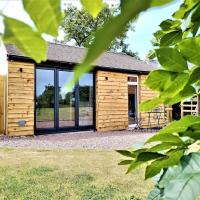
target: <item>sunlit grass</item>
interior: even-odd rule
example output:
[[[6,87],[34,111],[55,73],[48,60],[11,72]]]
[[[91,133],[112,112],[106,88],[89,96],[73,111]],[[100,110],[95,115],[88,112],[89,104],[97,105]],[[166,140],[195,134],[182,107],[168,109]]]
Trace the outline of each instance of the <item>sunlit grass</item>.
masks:
[[[0,149],[0,199],[5,199],[10,200],[16,199],[41,200],[49,199],[90,200],[137,200],[144,199],[152,187],[152,181],[143,181],[144,177],[144,171],[140,169],[129,175],[125,175],[126,167],[118,166],[117,164],[121,159],[122,157],[113,151],[71,150],[66,151],[64,150],[57,151],[45,150],[10,149]]]

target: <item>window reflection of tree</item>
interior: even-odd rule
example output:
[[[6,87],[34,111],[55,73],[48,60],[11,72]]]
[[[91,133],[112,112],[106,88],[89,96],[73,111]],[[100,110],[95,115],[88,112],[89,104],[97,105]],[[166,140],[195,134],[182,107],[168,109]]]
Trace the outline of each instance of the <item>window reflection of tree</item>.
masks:
[[[53,108],[54,106],[54,85],[48,84],[49,85],[45,85],[45,88],[42,94],[37,97],[37,108]]]

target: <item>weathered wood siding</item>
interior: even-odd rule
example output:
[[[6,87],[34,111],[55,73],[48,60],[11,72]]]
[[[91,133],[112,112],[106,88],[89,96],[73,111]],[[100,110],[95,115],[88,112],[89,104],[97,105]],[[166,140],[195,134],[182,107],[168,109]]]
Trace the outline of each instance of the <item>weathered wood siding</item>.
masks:
[[[5,79],[6,77],[2,75],[0,75],[0,134],[4,134],[5,130]]]
[[[7,114],[7,133],[9,136],[28,135],[33,135],[34,133],[34,64],[19,62],[11,62],[10,60],[8,67],[8,91]],[[21,126],[20,128],[19,124],[18,124],[20,120],[24,120],[26,122],[25,126]]]
[[[99,132],[100,131],[119,130],[128,128],[128,93],[127,74],[111,72],[98,71],[96,75],[96,128]]]
[[[139,78],[139,100],[140,104],[142,102],[156,97],[158,94],[144,85],[144,83],[147,77],[147,75],[140,75]],[[139,114],[141,119],[142,119],[142,125],[144,128],[147,127],[148,123],[148,118],[149,120],[148,113],[143,112]],[[152,126],[156,126],[158,122],[158,121],[154,115],[154,114],[149,115],[151,116],[151,124]],[[165,118],[164,114],[162,115],[160,120],[161,124],[164,122],[164,116]],[[165,108],[162,105],[160,106],[159,106],[162,111]]]

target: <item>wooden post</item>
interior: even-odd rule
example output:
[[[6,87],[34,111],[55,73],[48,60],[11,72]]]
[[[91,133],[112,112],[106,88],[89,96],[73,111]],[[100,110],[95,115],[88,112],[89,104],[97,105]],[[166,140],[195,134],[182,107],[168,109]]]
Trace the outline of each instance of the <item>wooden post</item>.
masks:
[[[172,106],[170,106],[166,108],[167,118],[167,119],[168,122],[172,122],[173,118],[172,120],[172,113],[173,109]]]

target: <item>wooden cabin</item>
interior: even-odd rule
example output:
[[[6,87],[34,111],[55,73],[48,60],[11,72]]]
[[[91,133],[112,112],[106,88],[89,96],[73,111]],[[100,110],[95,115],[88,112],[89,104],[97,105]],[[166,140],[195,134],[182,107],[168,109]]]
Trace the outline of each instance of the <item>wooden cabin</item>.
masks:
[[[98,59],[94,68],[92,71],[82,76],[79,81],[72,90],[68,90],[66,86],[73,76],[73,69],[76,64],[80,63],[86,53],[86,49],[58,44],[48,43],[47,61],[37,64],[31,59],[25,56],[12,45],[7,45],[8,70],[6,76],[0,76],[0,132],[7,135],[12,136],[32,135],[36,134],[47,133],[88,130],[106,131],[127,129],[135,123],[135,119],[142,119],[141,123],[145,127],[148,122],[148,113],[139,113],[138,108],[139,103],[145,100],[150,99],[156,95],[153,91],[144,86],[144,82],[149,72],[156,68],[155,64],[150,64],[121,53],[116,53],[106,52]]]

